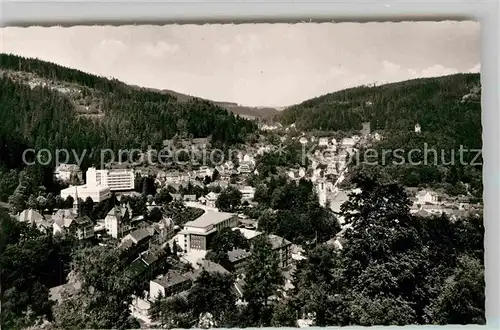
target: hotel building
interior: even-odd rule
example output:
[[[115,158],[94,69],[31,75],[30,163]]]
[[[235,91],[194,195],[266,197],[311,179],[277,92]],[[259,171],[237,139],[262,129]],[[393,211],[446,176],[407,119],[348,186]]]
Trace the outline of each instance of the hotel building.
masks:
[[[134,190],[134,179],[135,179],[133,170],[129,169],[112,169],[98,170],[92,167],[87,170],[86,175],[86,181],[88,185],[103,186],[108,186],[110,191],[119,191]]]

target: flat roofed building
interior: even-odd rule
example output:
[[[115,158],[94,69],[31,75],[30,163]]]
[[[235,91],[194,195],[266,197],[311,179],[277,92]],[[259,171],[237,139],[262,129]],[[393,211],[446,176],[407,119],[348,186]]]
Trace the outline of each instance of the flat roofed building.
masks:
[[[72,196],[74,200],[78,194],[78,197],[85,201],[89,196],[95,204],[108,199],[111,195],[110,189],[106,186],[95,186],[86,184],[79,186],[71,186],[65,189],[62,189],[60,194],[62,199],[66,200],[68,196]]]
[[[112,169],[98,170],[92,167],[87,170],[86,175],[86,181],[88,185],[103,186],[107,186],[112,191],[120,191],[133,190],[135,186],[135,180],[134,171],[130,169]]]
[[[216,231],[226,227],[232,228],[238,226],[238,218],[236,214],[221,212],[209,211],[207,210],[198,218],[185,224],[183,229],[179,234],[179,244],[185,252],[189,252],[191,250],[198,250],[207,251],[209,243],[212,236]]]

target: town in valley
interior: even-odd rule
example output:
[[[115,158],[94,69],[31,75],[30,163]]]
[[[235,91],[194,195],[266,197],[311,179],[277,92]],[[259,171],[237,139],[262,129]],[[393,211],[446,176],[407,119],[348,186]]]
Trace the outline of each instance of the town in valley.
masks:
[[[318,93],[289,106],[252,106],[178,93],[165,81],[165,89],[144,87],[115,78],[31,56],[16,55],[14,50],[0,53],[0,327],[7,329],[75,329],[299,327],[360,325],[485,324],[482,171],[481,157],[463,150],[482,150],[480,73],[459,68],[457,72],[396,78],[383,83],[361,83]]]

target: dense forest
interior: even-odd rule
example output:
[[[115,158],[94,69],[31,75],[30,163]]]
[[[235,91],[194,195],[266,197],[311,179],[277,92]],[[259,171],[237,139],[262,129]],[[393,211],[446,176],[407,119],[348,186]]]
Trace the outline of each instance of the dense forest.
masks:
[[[208,101],[196,99],[181,102],[174,96],[128,85],[116,80],[111,80],[35,59],[31,59],[0,53],[0,140],[1,156],[0,163],[11,168],[20,166],[22,152],[27,148],[54,150],[58,148],[73,149],[79,154],[85,149],[95,151],[84,166],[93,161],[99,154],[100,149],[120,149],[145,148],[149,145],[160,147],[163,140],[178,136],[189,138],[201,138],[210,137],[213,144],[221,146],[243,142],[247,134],[256,130],[255,123],[241,118]]]

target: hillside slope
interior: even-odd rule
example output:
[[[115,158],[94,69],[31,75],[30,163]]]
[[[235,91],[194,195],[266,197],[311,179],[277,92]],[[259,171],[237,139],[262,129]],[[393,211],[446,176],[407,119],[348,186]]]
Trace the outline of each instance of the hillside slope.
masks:
[[[363,122],[370,122],[372,131],[380,131],[384,139],[376,144],[363,147],[353,161],[351,176],[359,172],[375,172],[386,180],[394,180],[407,186],[433,187],[452,195],[470,194],[480,198],[482,194],[482,158],[478,152],[482,147],[481,104],[480,74],[457,74],[443,77],[418,79],[372,87],[365,86],[348,89],[314,98],[284,110],[278,117],[286,124],[296,123],[299,130],[341,131],[359,134]],[[414,132],[414,128],[417,123],[421,125],[421,133]]]
[[[480,79],[479,74],[457,74],[443,77],[417,79],[371,87],[363,86],[344,90],[317,97],[288,108],[281,112],[277,117],[285,124],[295,123],[300,130],[346,131],[362,129],[362,122],[370,122],[372,130],[393,131],[411,131],[416,123],[420,124],[423,132],[438,132],[455,139],[460,143],[477,146],[481,144],[481,117],[480,94]]]
[[[0,54],[0,139],[2,150],[2,161],[10,166],[19,161],[19,154],[24,147],[55,149],[59,148],[74,149],[80,152],[84,149],[96,150],[109,148],[115,150],[121,149],[144,148],[148,145],[160,146],[163,140],[179,135],[194,138],[211,137],[213,143],[221,146],[243,142],[247,134],[256,130],[256,124],[233,114],[223,108],[205,100],[193,99],[180,101],[175,96],[125,84],[117,80],[111,80],[35,59],[29,59],[7,54]]]
[[[273,119],[279,112],[278,109],[270,107],[256,107],[240,105],[236,103],[232,102],[217,101],[206,99],[201,98],[186,94],[180,93],[176,91],[165,89],[160,89],[148,88],[148,90],[155,92],[174,96],[178,101],[183,102],[188,102],[194,99],[198,99],[207,101],[216,105],[244,118],[251,119],[256,119],[264,121]],[[133,87],[140,88],[139,86],[135,86]]]

